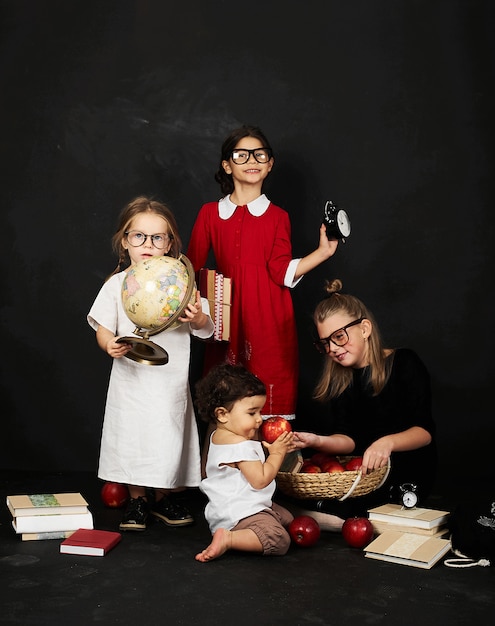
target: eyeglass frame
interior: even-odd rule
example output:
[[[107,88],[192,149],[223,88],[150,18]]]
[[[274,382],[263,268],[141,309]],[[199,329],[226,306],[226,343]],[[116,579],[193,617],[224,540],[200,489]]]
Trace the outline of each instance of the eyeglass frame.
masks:
[[[366,317],[362,317],[332,332],[328,337],[324,338],[320,338],[314,341],[313,344],[319,353],[328,354],[329,348],[331,343],[338,347],[343,347],[348,343],[350,339],[348,334],[347,329],[353,326],[361,323]],[[342,332],[343,330],[347,339],[343,343],[339,343],[335,342],[332,338],[336,333]]]
[[[165,249],[167,242],[173,240],[173,235],[166,233],[145,234],[141,231],[135,230],[125,231],[124,234],[126,237],[126,241],[134,248],[143,246],[147,241],[149,237],[152,245],[152,246],[159,250]],[[135,245],[129,241],[129,236],[131,233],[135,233],[143,235],[144,239],[141,243]],[[153,238],[159,236],[163,238],[165,243],[163,247],[157,246]]]
[[[230,159],[231,157],[233,163],[237,165],[243,165],[249,162],[251,156],[253,156],[256,162],[262,164],[269,163],[273,156],[271,149],[264,146],[254,149],[249,149],[239,148],[232,150],[230,154]],[[248,153],[248,157],[244,162],[240,163],[236,163],[233,156],[235,152],[244,152]],[[268,156],[267,161],[259,161],[255,153],[264,150]]]

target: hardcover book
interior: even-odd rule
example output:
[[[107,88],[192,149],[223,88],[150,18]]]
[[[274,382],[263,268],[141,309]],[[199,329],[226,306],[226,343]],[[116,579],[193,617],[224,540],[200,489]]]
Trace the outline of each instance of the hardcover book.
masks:
[[[224,276],[223,281],[223,295],[222,318],[222,341],[230,341],[230,320],[231,298],[232,289],[231,284],[231,279]]]
[[[214,332],[213,337],[215,341],[230,341],[230,313],[232,290],[231,279],[213,269],[202,268],[199,273],[199,289],[202,296],[207,298],[210,310],[210,315],[214,323]]]
[[[297,473],[301,468],[303,464],[303,458],[301,452],[296,450],[286,454],[279,471],[282,472]]]
[[[88,509],[85,513],[71,514],[38,515],[15,517],[12,522],[13,527],[16,533],[20,534],[27,533],[34,533],[76,530],[80,528],[93,529],[93,518],[91,513]]]
[[[20,535],[22,541],[51,540],[56,539],[64,539],[71,536],[75,531],[53,531],[34,533],[23,533]]]
[[[451,543],[449,539],[420,535],[416,533],[392,531],[386,531],[373,540],[365,549],[365,556],[374,559],[426,569],[430,569],[437,562],[451,549]]]
[[[88,504],[80,493],[58,493],[51,494],[15,495],[7,496],[6,501],[8,507],[13,517],[40,515],[65,514],[76,514],[88,512]]]
[[[373,521],[371,522],[376,535],[391,530],[402,532],[409,532],[422,535],[426,535],[434,537],[440,537],[446,535],[449,531],[448,525],[445,524],[427,529],[386,522]]]
[[[381,522],[386,522],[396,524],[402,527],[413,527],[425,529],[429,529],[434,528],[446,523],[450,514],[448,511],[423,508],[404,509],[400,504],[386,504],[370,509],[368,512],[369,520],[373,523],[374,521]]]
[[[121,541],[121,534],[115,531],[109,531],[93,529],[79,529],[60,544],[60,553],[71,554],[95,556],[103,556]]]

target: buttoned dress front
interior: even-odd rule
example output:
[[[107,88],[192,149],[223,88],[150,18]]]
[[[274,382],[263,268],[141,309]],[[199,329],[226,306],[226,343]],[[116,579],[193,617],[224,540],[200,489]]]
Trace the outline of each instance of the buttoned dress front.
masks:
[[[229,344],[208,345],[207,363],[210,367],[216,362],[226,361],[235,364],[242,364],[261,379],[267,387],[267,401],[262,413],[266,415],[280,415],[294,417],[296,407],[298,376],[298,350],[295,317],[290,288],[298,282],[294,276],[299,259],[292,259],[290,219],[287,212],[273,204],[263,195],[248,206],[236,206],[227,198],[203,205],[194,224],[187,254],[196,271],[204,267],[209,251],[213,249],[217,271],[232,279],[231,339]]]

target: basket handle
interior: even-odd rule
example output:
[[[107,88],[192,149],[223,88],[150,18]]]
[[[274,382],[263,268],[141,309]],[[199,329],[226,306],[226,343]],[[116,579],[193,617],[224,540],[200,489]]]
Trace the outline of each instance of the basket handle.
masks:
[[[338,500],[343,501],[349,497],[350,497],[359,483],[361,479],[362,475],[362,471],[360,469],[356,478],[347,493]],[[390,472],[391,465],[390,462],[390,457],[388,460],[386,472],[380,483],[376,488],[377,489],[381,488],[386,481]]]

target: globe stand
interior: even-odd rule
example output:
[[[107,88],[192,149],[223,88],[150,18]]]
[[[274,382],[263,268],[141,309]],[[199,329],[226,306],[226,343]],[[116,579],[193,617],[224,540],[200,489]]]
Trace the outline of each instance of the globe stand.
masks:
[[[162,325],[157,328],[144,330],[137,328],[133,331],[136,336],[130,336],[120,337],[116,343],[126,343],[132,346],[125,356],[130,359],[142,364],[149,365],[163,365],[168,363],[169,357],[165,349],[150,340],[149,337],[164,331],[173,326],[182,315],[189,303],[193,294],[195,288],[194,273],[194,269],[190,261],[185,255],[181,254],[177,260],[182,262],[186,267],[187,272],[189,276],[189,280],[186,292],[181,304],[171,317]]]
[[[146,338],[147,337],[136,337],[126,336],[118,339],[116,343],[126,343],[132,346],[125,356],[130,359],[142,364],[149,365],[162,365],[167,364],[169,359],[168,354],[162,347]],[[136,331],[139,332],[137,328]]]

